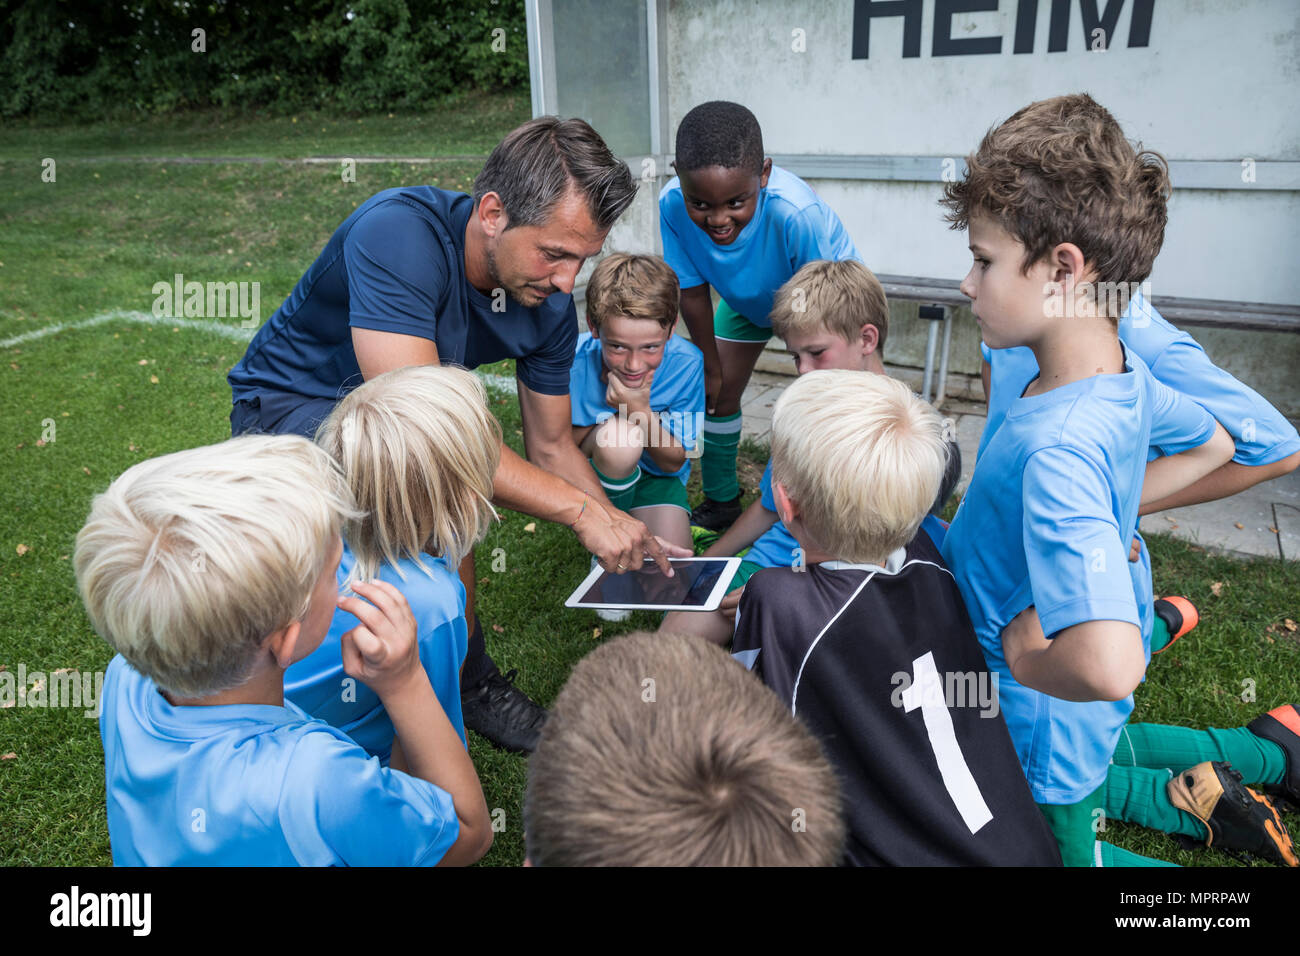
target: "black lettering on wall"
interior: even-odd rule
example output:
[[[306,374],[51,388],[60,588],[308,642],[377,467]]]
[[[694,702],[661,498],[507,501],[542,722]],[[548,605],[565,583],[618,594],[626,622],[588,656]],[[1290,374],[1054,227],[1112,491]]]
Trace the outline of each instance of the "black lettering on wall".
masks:
[[[1084,43],[1083,49],[1087,50],[1092,48],[1093,31],[1099,27],[1102,31],[1102,40],[1106,48],[1112,47],[1119,14],[1124,4],[1124,0],[1109,0],[1103,14],[1098,14],[1098,0],[1081,0],[1080,4],[1081,8]]]
[[[852,59],[868,59],[870,46],[870,22],[873,17],[904,16],[903,58],[915,58],[920,56],[922,0],[855,0],[852,33]]]
[[[1128,47],[1147,47],[1149,42],[1154,0],[1135,0],[1130,25],[1130,30],[1128,42]]]
[[[997,54],[1001,52],[1002,40],[1001,36],[987,37],[957,38],[951,37],[952,19],[956,13],[994,11],[998,10],[998,0],[936,0],[932,50],[932,56],[987,54]]]
[[[1038,5],[1038,0],[1019,0],[1015,28],[1014,53],[1032,53],[1034,43]]]
[[[1068,45],[1068,30],[1071,8],[1071,0],[1052,0],[1051,14],[1049,24],[1048,52],[1062,52],[1066,50]]]

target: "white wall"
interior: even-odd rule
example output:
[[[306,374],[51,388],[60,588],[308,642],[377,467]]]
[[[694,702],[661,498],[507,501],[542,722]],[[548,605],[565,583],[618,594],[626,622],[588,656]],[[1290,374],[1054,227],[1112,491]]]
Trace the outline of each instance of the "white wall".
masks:
[[[1154,0],[1149,47],[1127,47],[1135,0],[1099,0],[1099,8],[1123,3],[1110,49],[1098,53],[1084,48],[1081,3],[1073,0],[1066,52],[1047,52],[1051,0],[1038,0],[1034,53],[1012,53],[1018,1],[1001,0],[998,10],[953,17],[954,38],[1003,36],[999,54],[932,57],[936,0],[923,0],[920,57],[903,58],[903,17],[872,18],[869,59],[851,59],[854,0],[674,0],[669,5],[667,39],[670,136],[689,108],[708,99],[731,99],[749,106],[762,124],[767,153],[960,157],[973,150],[986,130],[1030,101],[1066,92],[1087,91],[1113,112],[1130,135],[1174,161],[1212,161],[1211,174],[1237,184],[1241,161],[1297,163],[1300,158],[1300,4],[1292,0]],[[1176,187],[1166,241],[1152,277],[1154,294],[1257,302],[1300,303],[1300,269],[1296,269],[1300,192],[1267,188],[1274,173],[1295,177],[1296,166],[1264,167],[1248,189],[1193,189]],[[963,235],[947,231],[936,202],[939,183],[819,180],[813,184],[837,210],[872,268],[879,272],[959,278],[970,264]]]

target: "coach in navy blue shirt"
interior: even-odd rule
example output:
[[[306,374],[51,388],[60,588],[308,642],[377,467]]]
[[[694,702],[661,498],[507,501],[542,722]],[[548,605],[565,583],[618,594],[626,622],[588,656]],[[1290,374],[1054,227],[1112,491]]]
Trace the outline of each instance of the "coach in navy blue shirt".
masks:
[[[233,393],[232,432],[298,433],[310,437],[342,396],[368,379],[403,366],[444,362],[469,367],[514,357],[527,462],[503,444],[493,501],[497,505],[570,526],[605,568],[619,572],[639,566],[647,553],[666,566],[663,547],[643,524],[611,506],[587,460],[572,441],[568,379],[578,332],[572,290],[583,261],[601,250],[609,229],[634,198],[636,186],[628,169],[585,121],[542,116],[515,129],[493,151],[476,180],[473,197],[426,186],[390,189],[372,196],[345,220],[288,298],[261,328],[229,376]],[[475,611],[473,556],[461,566],[472,638],[462,677],[465,725],[509,749],[532,750],[545,715],[487,656]]]

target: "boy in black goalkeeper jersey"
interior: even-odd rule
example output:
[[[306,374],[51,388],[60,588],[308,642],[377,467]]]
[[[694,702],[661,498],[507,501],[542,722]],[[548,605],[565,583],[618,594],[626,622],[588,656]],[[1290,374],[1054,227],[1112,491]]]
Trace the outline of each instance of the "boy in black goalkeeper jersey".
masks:
[[[854,865],[1061,865],[1055,839],[1032,798],[999,708],[996,683],[988,670],[955,582],[930,537],[917,531],[936,497],[948,457],[940,418],[900,382],[865,372],[826,370],[807,373],[789,386],[775,408],[773,424],[773,484],[778,513],[803,550],[793,567],[760,569],[748,582],[741,598],[733,644],[734,656],[753,668],[820,740],[842,783],[848,836],[845,862]]]

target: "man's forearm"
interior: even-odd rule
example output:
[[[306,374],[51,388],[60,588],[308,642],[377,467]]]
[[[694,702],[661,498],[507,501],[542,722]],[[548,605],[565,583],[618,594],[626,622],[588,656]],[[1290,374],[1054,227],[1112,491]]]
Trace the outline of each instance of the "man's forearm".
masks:
[[[589,475],[588,485],[575,485],[563,475],[525,460],[503,443],[500,464],[494,478],[493,503],[498,506],[530,515],[544,520],[571,525],[582,511],[584,499],[588,496],[607,506],[608,502],[584,457],[581,461]],[[574,445],[574,455],[581,455]]]
[[[530,449],[529,462],[546,471],[561,478],[575,487],[588,493],[604,505],[611,507],[589,460],[571,439],[567,438],[550,446]]]

